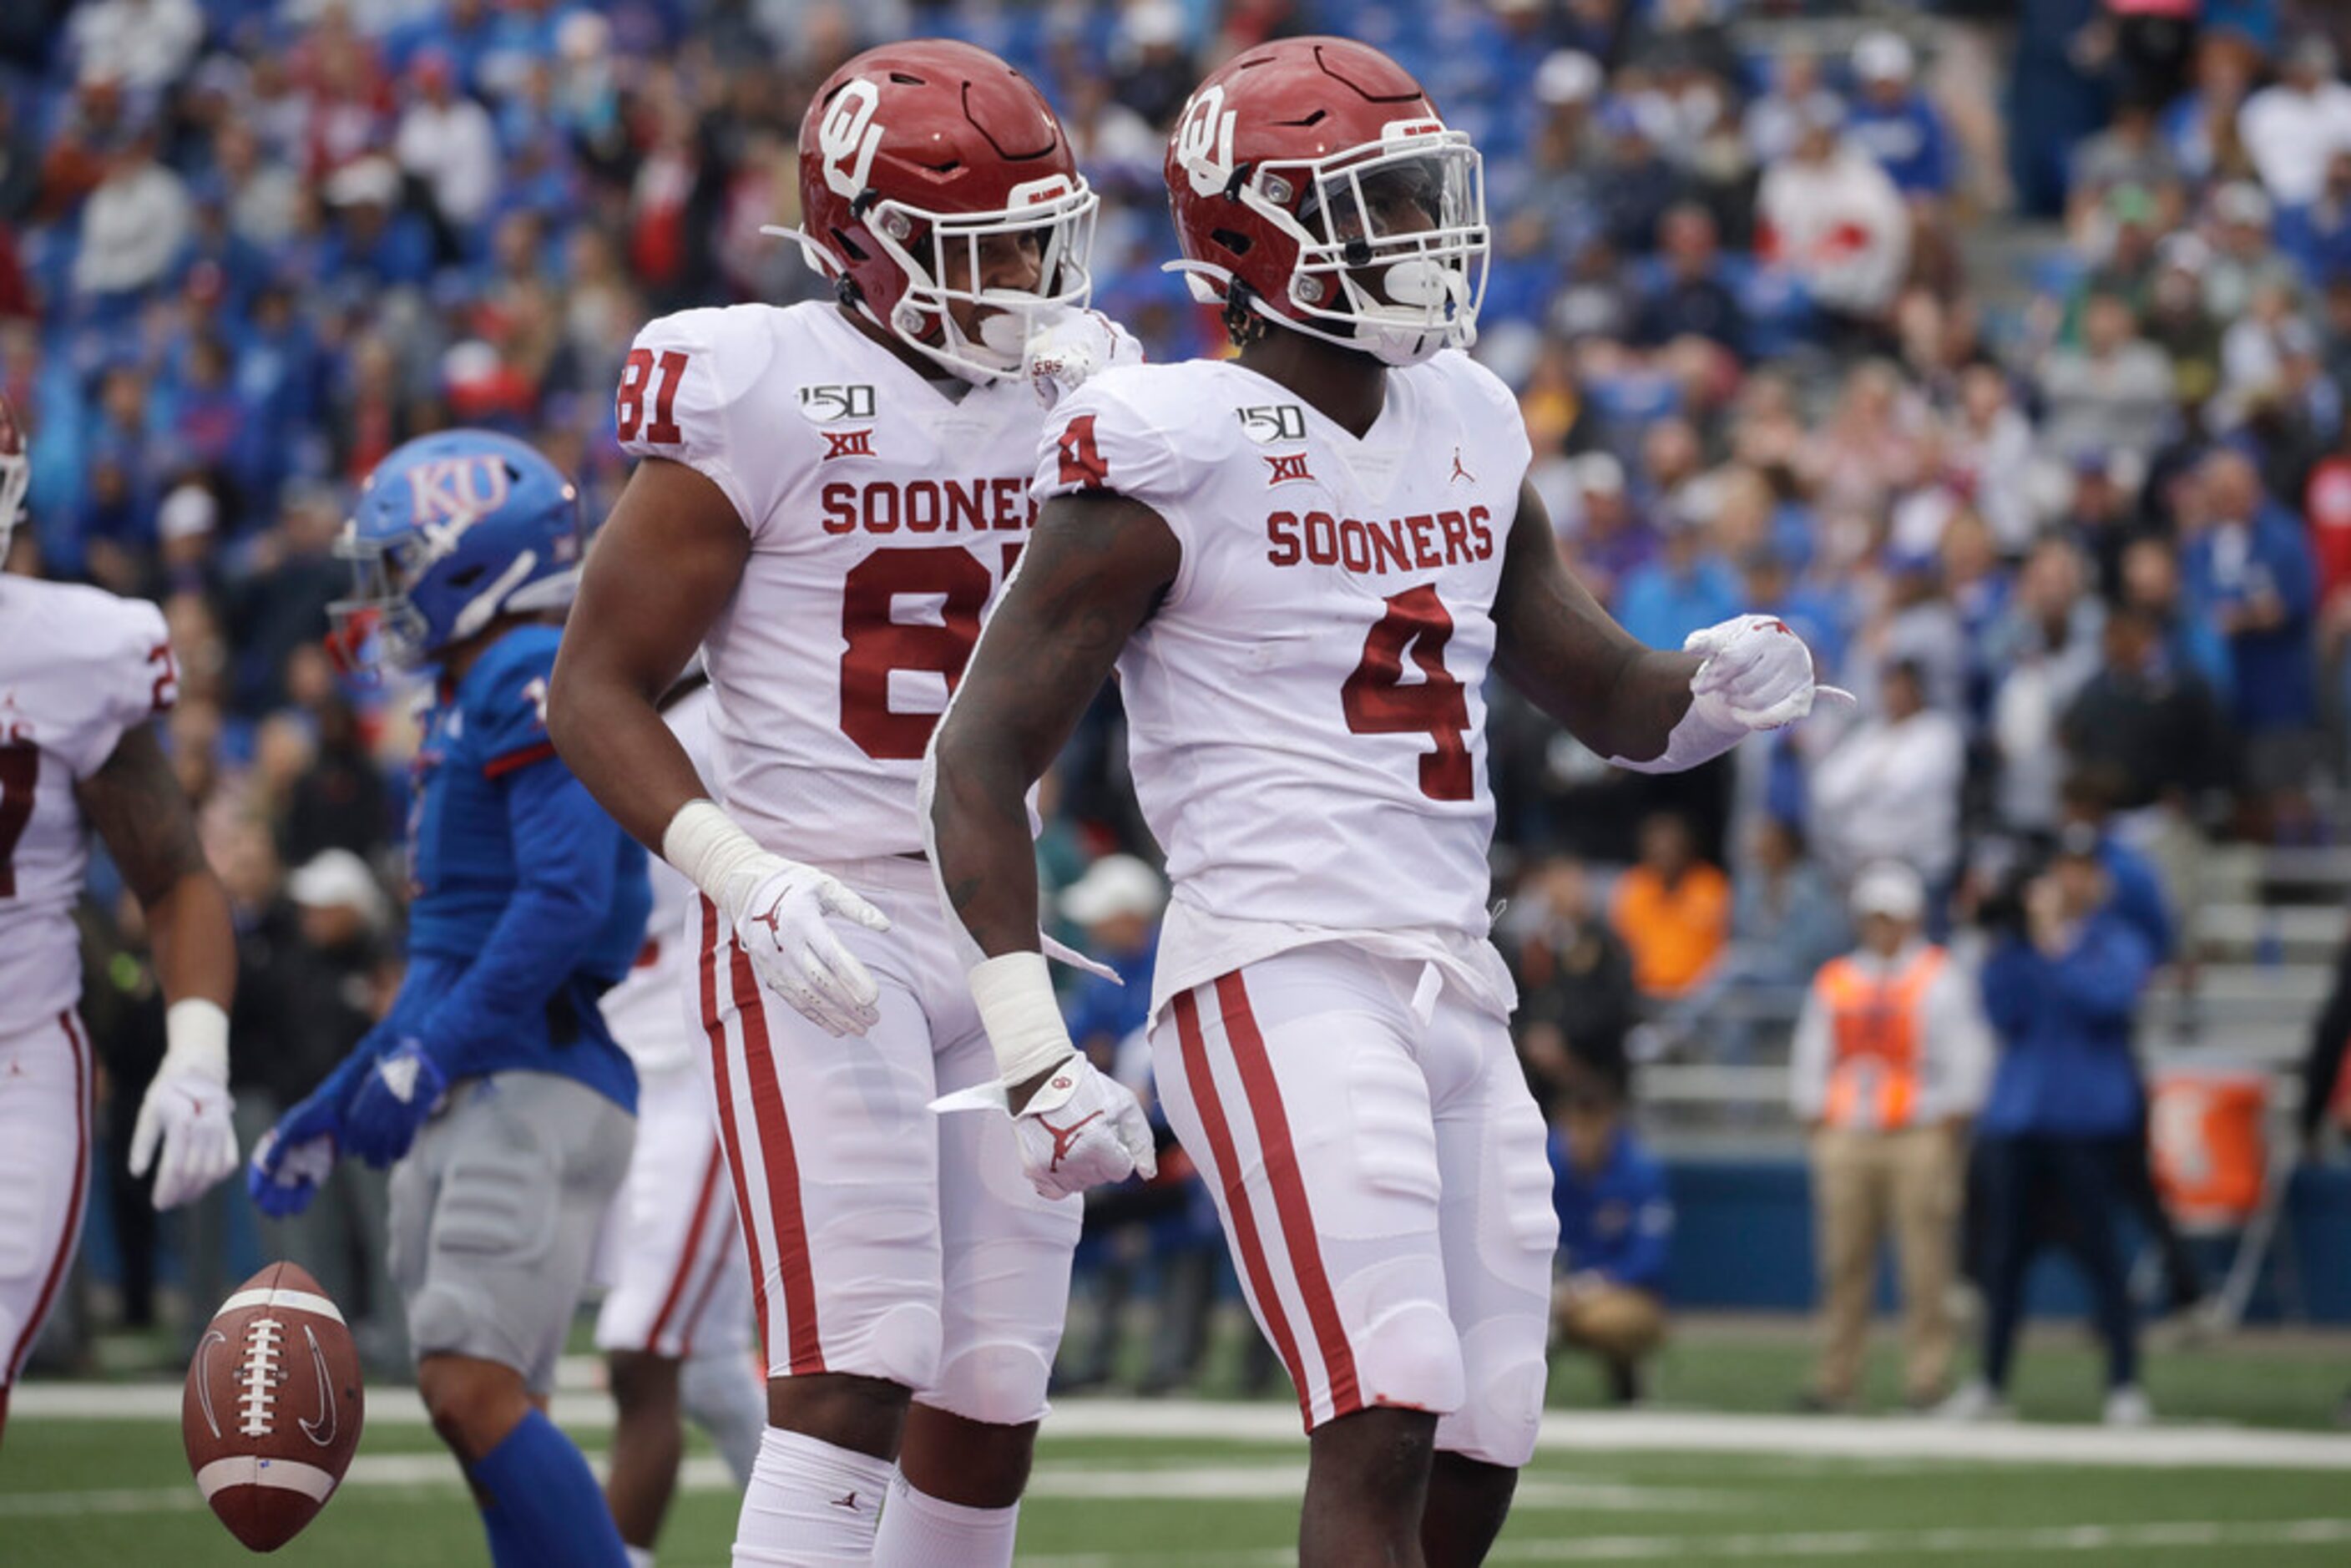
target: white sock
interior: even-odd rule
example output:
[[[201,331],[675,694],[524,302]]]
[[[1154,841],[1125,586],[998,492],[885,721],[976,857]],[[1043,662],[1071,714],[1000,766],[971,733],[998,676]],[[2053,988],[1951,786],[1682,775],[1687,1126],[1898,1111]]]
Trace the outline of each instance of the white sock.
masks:
[[[655,1568],[655,1557],[652,1549],[623,1544],[629,1568]]]
[[[766,1390],[746,1357],[731,1351],[689,1358],[681,1373],[681,1401],[686,1414],[709,1435],[741,1488],[748,1486],[766,1423]]]
[[[913,1487],[900,1472],[891,1477],[887,1502],[873,1550],[873,1568],[1007,1568],[1012,1563],[1019,1504],[992,1510],[955,1504],[931,1497]]]
[[[806,1435],[770,1427],[764,1430],[742,1506],[732,1560],[737,1568],[838,1568],[871,1563],[879,1512],[893,1468],[888,1460],[846,1449]]]

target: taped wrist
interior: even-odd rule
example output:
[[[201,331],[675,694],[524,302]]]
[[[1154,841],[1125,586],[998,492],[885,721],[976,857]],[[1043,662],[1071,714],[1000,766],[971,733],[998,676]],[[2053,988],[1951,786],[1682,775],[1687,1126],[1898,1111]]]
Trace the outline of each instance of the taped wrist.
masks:
[[[1717,694],[1698,695],[1668,737],[1666,747],[1658,756],[1646,760],[1633,760],[1618,755],[1608,759],[1613,766],[1641,773],[1658,774],[1677,772],[1695,768],[1729,750],[1749,733],[1748,727],[1730,716],[1727,704]]]
[[[1074,1047],[1059,1008],[1042,953],[1015,952],[984,959],[969,970],[968,980],[975,1002],[997,1060],[1000,1080],[1008,1088],[1024,1082],[1074,1054]]]
[[[780,860],[763,849],[711,800],[696,798],[679,809],[664,831],[662,842],[663,858],[695,883],[732,921],[755,879],[738,876],[763,864],[771,871]]]
[[[216,1003],[204,998],[185,998],[170,1005],[165,1015],[167,1051],[157,1074],[190,1072],[200,1073],[217,1084],[227,1084],[229,1015]]]

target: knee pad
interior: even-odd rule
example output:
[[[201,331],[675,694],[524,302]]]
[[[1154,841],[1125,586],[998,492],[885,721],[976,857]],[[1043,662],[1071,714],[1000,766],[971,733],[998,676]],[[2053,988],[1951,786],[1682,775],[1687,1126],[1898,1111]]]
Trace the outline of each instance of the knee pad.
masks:
[[[1431,1301],[1412,1300],[1375,1318],[1353,1337],[1353,1354],[1363,1402],[1445,1413],[1458,1408],[1464,1396],[1464,1360],[1459,1337],[1442,1309]]]
[[[453,1354],[497,1362],[528,1376],[532,1374],[518,1334],[502,1322],[494,1299],[486,1291],[469,1289],[444,1279],[436,1279],[416,1292],[406,1304],[412,1355],[418,1358],[435,1354]]]
[[[1006,1341],[977,1344],[958,1353],[941,1367],[937,1379],[921,1390],[924,1404],[969,1420],[991,1425],[1019,1426],[1040,1420],[1046,1410],[1046,1394],[1051,1369],[1050,1359],[1032,1346]]]
[[[1475,1326],[1461,1337],[1467,1396],[1439,1424],[1435,1441],[1437,1448],[1487,1463],[1514,1469],[1523,1467],[1532,1457],[1540,1426],[1548,1369],[1543,1352],[1547,1324],[1539,1317],[1497,1317]]]
[[[825,1331],[825,1370],[882,1379],[918,1392],[931,1385],[938,1375],[943,1332],[939,1313],[929,1304],[903,1304],[882,1311],[843,1343],[835,1343],[830,1331]],[[771,1364],[770,1375],[784,1375],[789,1367]]]

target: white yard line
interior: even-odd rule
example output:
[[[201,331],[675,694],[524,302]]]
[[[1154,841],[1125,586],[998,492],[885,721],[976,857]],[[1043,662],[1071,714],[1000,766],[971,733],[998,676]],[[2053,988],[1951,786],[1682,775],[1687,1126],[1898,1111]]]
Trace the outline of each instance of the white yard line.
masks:
[[[2037,1555],[2121,1551],[2197,1550],[2260,1546],[2325,1548],[2351,1543],[2351,1518],[2273,1521],[2184,1521],[2008,1529],[1973,1528],[1699,1535],[1586,1537],[1552,1540],[1503,1540],[1489,1557],[1494,1563],[1717,1562],[1740,1559],[1815,1561],[1863,1556],[1896,1556],[1903,1560],[1958,1553]],[[1082,1553],[1021,1556],[1022,1568],[1144,1568],[1151,1563],[1196,1568],[1281,1568],[1294,1561],[1294,1552],[1274,1551],[1215,1553]]]
[[[2201,1425],[2130,1429],[2022,1423],[1967,1426],[1909,1418],[1774,1416],[1652,1411],[1560,1411],[1547,1416],[1538,1444],[1544,1452],[1613,1454],[1646,1452],[1758,1455],[1786,1458],[1960,1461],[1982,1464],[2054,1464],[2102,1468],[2225,1468],[2351,1470],[2351,1436]],[[1296,1411],[1284,1404],[1082,1399],[1059,1405],[1045,1425],[1047,1441],[1151,1439],[1298,1446],[1301,1436]],[[10,1411],[15,1418],[153,1422],[177,1419],[183,1393],[177,1385],[31,1383],[14,1390]],[[387,1385],[368,1390],[367,1420],[380,1426],[422,1427],[425,1414],[411,1390]],[[601,1393],[573,1392],[556,1396],[553,1417],[566,1428],[592,1433],[611,1427],[611,1406]]]

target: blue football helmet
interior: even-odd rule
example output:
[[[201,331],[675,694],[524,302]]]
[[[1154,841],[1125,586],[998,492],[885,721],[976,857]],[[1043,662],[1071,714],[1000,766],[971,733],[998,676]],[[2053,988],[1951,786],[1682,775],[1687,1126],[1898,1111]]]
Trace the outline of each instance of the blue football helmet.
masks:
[[[545,612],[568,607],[575,591],[584,543],[576,487],[552,463],[521,441],[486,430],[455,429],[412,440],[383,458],[368,476],[336,551],[354,563],[354,595],[329,606],[340,647],[353,653],[371,633],[379,661],[403,669],[427,663],[443,649],[476,634],[501,614]]]

